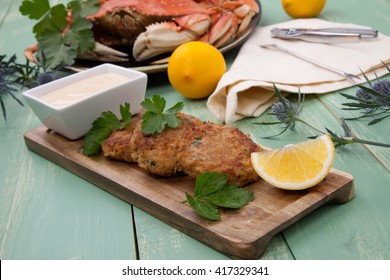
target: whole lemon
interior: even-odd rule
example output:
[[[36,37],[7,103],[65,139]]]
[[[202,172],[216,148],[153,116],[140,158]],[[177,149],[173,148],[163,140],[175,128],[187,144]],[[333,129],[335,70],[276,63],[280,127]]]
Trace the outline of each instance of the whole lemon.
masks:
[[[168,77],[171,84],[175,89],[184,96],[191,99],[199,99],[209,96],[215,89],[221,77],[226,71],[226,62],[221,52],[215,47],[207,43],[195,41],[192,41],[181,45],[175,49],[170,58],[168,64]]]
[[[282,4],[285,11],[288,15],[294,18],[308,18],[315,17],[321,12],[325,5],[326,1],[327,0],[282,0]]]

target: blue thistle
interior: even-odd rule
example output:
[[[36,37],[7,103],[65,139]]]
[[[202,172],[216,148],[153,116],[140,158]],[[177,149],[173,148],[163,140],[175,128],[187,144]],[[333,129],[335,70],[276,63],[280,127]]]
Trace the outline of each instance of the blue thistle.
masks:
[[[49,71],[48,72],[44,72],[39,74],[37,77],[36,81],[36,85],[39,86],[50,82],[56,80],[56,77],[55,72]]]
[[[41,65],[38,64],[30,65],[30,63],[27,59],[25,64],[21,64],[17,63],[15,54],[7,60],[5,59],[6,55],[0,55],[0,106],[2,110],[4,120],[7,120],[6,115],[6,109],[4,101],[5,97],[10,96],[23,107],[23,103],[16,97],[16,93],[17,93],[24,88],[31,88],[54,80],[57,78],[56,73],[58,73],[59,69],[47,70],[44,63]]]
[[[386,107],[390,107],[390,80],[381,80],[377,82],[372,86],[372,88],[373,90],[379,94],[380,95],[374,96],[376,97],[375,100],[378,105]]]
[[[15,66],[16,56],[14,55],[7,61],[4,54],[0,58],[0,106],[2,110],[4,120],[7,120],[6,115],[6,110],[4,100],[6,96],[11,96],[15,100],[21,105],[24,106],[19,99],[14,95],[18,90],[18,83],[15,77],[17,73],[17,69]]]
[[[372,95],[371,95],[361,88],[359,88],[356,92],[356,97],[357,97],[365,101],[372,101]]]
[[[344,110],[363,110],[364,114],[354,118],[345,118],[348,120],[356,120],[362,118],[373,117],[377,117],[368,123],[368,125],[375,124],[389,117],[390,117],[390,79],[380,79],[373,83],[370,82],[366,76],[365,76],[368,83],[369,87],[359,85],[357,90],[355,96],[347,94],[342,93],[340,94],[351,100],[354,100],[355,102],[345,103],[341,104],[348,107],[344,108]],[[390,72],[390,68],[385,64],[384,65]]]
[[[293,129],[298,118],[303,108],[304,102],[304,98],[305,96],[298,92],[298,100],[296,104],[292,104],[288,99],[284,98],[279,90],[274,84],[274,88],[279,101],[272,105],[271,109],[272,113],[270,114],[275,116],[280,122],[286,124],[286,128]]]

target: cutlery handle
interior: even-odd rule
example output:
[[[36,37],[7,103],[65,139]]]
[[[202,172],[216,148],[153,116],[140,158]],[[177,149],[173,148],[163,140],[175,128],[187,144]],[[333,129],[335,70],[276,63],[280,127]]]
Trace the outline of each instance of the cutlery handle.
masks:
[[[317,31],[315,32],[306,32],[300,35],[295,39],[299,39],[307,42],[318,43],[326,43],[330,44],[345,43],[356,43],[360,41],[361,39],[359,35],[354,34],[342,35],[343,36],[338,35],[334,35],[326,33],[320,34],[322,33]]]
[[[360,79],[360,78],[354,75],[350,74],[338,69],[332,67],[321,63],[305,56],[287,49],[280,46],[276,44],[269,44],[267,45],[262,45],[259,47],[267,48],[271,48],[288,54],[308,62],[312,64],[320,67],[333,72],[344,76],[349,79],[351,79],[355,78]]]
[[[345,29],[339,28],[317,29],[285,29],[273,28],[271,31],[271,36],[275,38],[287,39],[291,40],[301,40],[309,42],[320,43],[355,43],[361,40],[370,39],[375,39],[378,35],[378,31],[373,29]]]

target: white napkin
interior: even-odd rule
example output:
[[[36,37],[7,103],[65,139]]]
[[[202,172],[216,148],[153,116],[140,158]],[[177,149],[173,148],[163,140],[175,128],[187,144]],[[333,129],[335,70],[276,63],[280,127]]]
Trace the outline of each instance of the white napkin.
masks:
[[[329,44],[312,43],[299,40],[285,40],[271,37],[270,30],[275,27],[282,28],[328,28],[332,27],[345,28],[369,28],[350,24],[343,24],[317,19],[298,19],[278,24],[258,28],[241,48],[230,69],[223,75],[216,88],[207,101],[207,105],[212,114],[222,122],[228,123],[250,116],[258,116],[276,101],[273,87],[273,83],[283,92],[299,92],[307,94],[331,92],[356,85],[341,75],[319,67],[295,57],[276,50],[261,48],[260,45],[274,43],[322,63],[352,74],[362,77],[357,83],[362,83],[366,82],[362,72],[371,80],[389,73],[382,63],[390,64],[390,38],[380,33],[378,39],[362,41],[357,43]]]

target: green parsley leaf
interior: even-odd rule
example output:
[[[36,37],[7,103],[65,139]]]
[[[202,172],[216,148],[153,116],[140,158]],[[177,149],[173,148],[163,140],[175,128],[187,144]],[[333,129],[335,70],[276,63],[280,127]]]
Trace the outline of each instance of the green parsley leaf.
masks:
[[[187,201],[197,214],[207,219],[215,221],[220,219],[218,207],[229,208],[240,208],[253,200],[253,192],[239,187],[236,185],[227,183],[227,177],[225,174],[214,172],[204,172],[198,176],[195,184],[194,197],[186,193]]]
[[[204,195],[209,195],[219,190],[226,184],[227,180],[227,176],[224,174],[222,174],[214,172],[205,172],[201,174],[201,175],[197,177],[195,185],[194,193],[195,197],[198,197]]]
[[[67,6],[60,4],[51,7],[48,0],[24,0],[19,9],[22,15],[28,16],[31,19],[39,21],[33,26],[33,31],[38,42],[38,52],[36,56],[39,62],[44,58],[47,67],[53,69],[62,67],[73,64],[76,57],[80,54],[84,53],[93,49],[95,44],[92,28],[92,23],[85,17],[97,12],[99,8],[98,0],[87,0],[85,1],[77,0],[69,2]],[[71,20],[68,19],[68,11],[71,11]]]
[[[253,200],[253,192],[248,191],[233,184],[226,184],[223,188],[216,192],[211,194],[208,198],[210,201],[218,206],[226,208],[239,208],[243,206],[249,202]]]
[[[143,133],[147,134],[160,133],[167,127],[176,128],[180,123],[181,119],[175,115],[182,110],[184,106],[184,102],[179,102],[167,110],[165,111],[166,102],[164,98],[158,95],[154,95],[151,99],[149,98],[144,100],[141,104],[147,111],[143,115],[142,119],[142,124],[141,128]]]
[[[101,146],[103,142],[114,130],[121,129],[125,128],[131,121],[130,104],[126,102],[125,104],[120,106],[120,112],[122,119],[122,121],[119,120],[115,114],[110,111],[104,112],[101,115],[101,116],[94,121],[91,128],[83,139],[84,143],[83,153],[86,155],[92,155],[97,153],[101,151]]]
[[[143,119],[141,128],[143,133],[148,134],[152,134],[156,132],[160,133],[164,130],[165,126],[165,124],[161,116],[150,111],[147,111],[143,114],[142,119]]]
[[[49,10],[50,9],[49,0],[27,0],[23,1],[19,9],[22,15],[26,15],[27,16],[31,19],[37,20],[44,16]]]
[[[130,104],[126,102],[125,104],[120,106],[120,112],[122,119],[122,126],[121,124],[120,129],[123,129],[128,126],[129,123],[130,125],[132,115],[131,114],[130,108]]]
[[[220,219],[220,218],[217,207],[215,204],[204,201],[197,199],[195,199],[187,193],[186,194],[187,200],[190,205],[195,211],[197,213],[201,216],[207,219],[215,221]]]
[[[154,95],[151,100],[150,98],[144,100],[141,104],[145,109],[156,114],[162,114],[165,108],[166,104],[166,102],[164,98],[158,95]]]
[[[64,44],[64,39],[62,35],[56,29],[46,28],[44,36],[37,36],[37,40],[39,41],[39,51],[36,56],[39,61],[42,61],[44,55],[47,67],[52,69],[66,65],[70,65],[74,63],[74,59],[77,55],[77,50],[75,46],[69,45]],[[54,45],[58,47],[55,50],[51,47]]]

